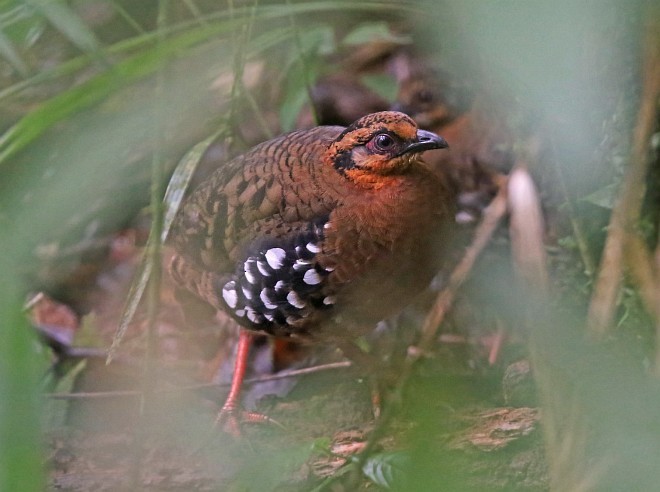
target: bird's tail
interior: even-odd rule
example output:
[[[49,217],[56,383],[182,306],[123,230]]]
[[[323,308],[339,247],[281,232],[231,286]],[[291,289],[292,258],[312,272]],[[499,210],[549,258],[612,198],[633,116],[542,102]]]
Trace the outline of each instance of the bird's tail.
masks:
[[[193,293],[216,309],[223,309],[223,304],[221,298],[222,286],[227,280],[213,272],[203,271],[198,268],[182,256],[178,255],[174,255],[169,265],[169,272],[176,284],[181,288]]]

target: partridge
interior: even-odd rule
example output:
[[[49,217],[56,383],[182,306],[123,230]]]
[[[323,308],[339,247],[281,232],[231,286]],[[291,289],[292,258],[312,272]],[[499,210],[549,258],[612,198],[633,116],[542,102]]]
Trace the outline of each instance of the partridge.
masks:
[[[449,177],[457,191],[459,210],[457,217],[458,222],[474,222],[495,195],[502,180],[513,164],[513,137],[496,105],[483,96],[474,97],[447,73],[431,69],[420,60],[413,57],[407,60],[408,65],[405,75],[399,82],[399,89],[396,102],[392,108],[410,115],[418,124],[444,134],[452,143],[452,148],[446,153],[431,156],[427,161],[430,167]]]
[[[239,395],[252,333],[256,332],[297,341],[317,343],[345,343],[368,331],[380,320],[400,310],[426,287],[442,263],[443,251],[450,243],[454,212],[454,196],[445,179],[428,168],[420,158],[420,153],[449,146],[441,136],[418,128],[413,119],[401,113],[388,111],[366,115],[347,127],[325,126],[293,132],[260,144],[218,168],[187,197],[176,219],[171,237],[175,252],[169,270],[177,285],[228,314],[242,327],[230,393],[219,416],[235,432],[239,417],[257,421],[261,416],[239,412]]]

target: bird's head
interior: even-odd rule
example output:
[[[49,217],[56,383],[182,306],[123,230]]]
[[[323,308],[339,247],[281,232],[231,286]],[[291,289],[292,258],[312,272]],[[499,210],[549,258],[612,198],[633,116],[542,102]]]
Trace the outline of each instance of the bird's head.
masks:
[[[329,147],[327,157],[329,163],[343,176],[357,183],[372,183],[377,181],[379,177],[406,173],[414,163],[419,162],[419,154],[427,150],[447,148],[448,144],[443,138],[431,132],[418,129],[417,124],[408,116],[400,112],[387,111],[367,115],[357,120],[343,131]]]

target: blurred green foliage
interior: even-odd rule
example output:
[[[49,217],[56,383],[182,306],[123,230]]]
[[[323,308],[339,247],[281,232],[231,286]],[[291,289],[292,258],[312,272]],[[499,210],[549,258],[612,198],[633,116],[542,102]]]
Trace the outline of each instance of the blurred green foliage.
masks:
[[[43,489],[41,426],[40,400],[37,369],[40,365],[40,359],[37,353],[37,341],[28,324],[22,309],[21,282],[16,270],[17,250],[10,247],[18,245],[9,243],[6,237],[0,237],[3,254],[0,260],[0,268],[3,273],[3,280],[0,284],[0,396],[0,477],[0,491],[38,491]]]

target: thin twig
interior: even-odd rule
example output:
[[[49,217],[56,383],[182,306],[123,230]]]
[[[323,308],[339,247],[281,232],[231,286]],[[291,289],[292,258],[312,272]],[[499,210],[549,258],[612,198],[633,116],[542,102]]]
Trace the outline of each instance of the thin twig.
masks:
[[[528,333],[529,352],[543,412],[543,427],[552,490],[592,490],[589,484],[597,478],[598,466],[585,467],[584,460],[587,444],[587,429],[581,402],[566,380],[566,375],[557,369],[556,356],[548,349],[547,340],[552,336],[562,336],[551,331],[556,325],[551,318],[548,301],[550,288],[545,247],[543,242],[544,226],[538,193],[526,166],[525,159],[521,159],[510,177],[509,184],[510,232],[513,259],[521,291],[524,295],[522,301]]]
[[[438,296],[435,303],[424,321],[419,347],[423,351],[431,345],[436,336],[437,331],[454,299],[458,290],[467,278],[480,254],[490,241],[500,222],[506,213],[507,194],[504,179],[498,193],[486,210],[482,221],[475,232],[473,242],[467,249],[461,261],[453,271],[446,286]]]
[[[534,298],[547,295],[549,288],[549,277],[547,269],[547,260],[545,248],[543,241],[544,235],[544,226],[539,197],[534,182],[530,175],[525,161],[521,158],[516,164],[516,168],[512,171],[508,185],[508,192],[510,216],[510,233],[512,254],[517,275],[523,284],[524,292],[529,292]]]
[[[351,368],[352,364],[350,361],[341,361],[275,374],[246,379],[243,384],[254,384],[303,376],[311,374],[334,370]],[[141,395],[143,391],[135,390],[120,390],[118,391],[92,392],[64,393],[47,393],[43,395],[47,398],[61,400],[96,399],[132,397],[137,397]],[[203,383],[191,385],[153,390],[153,394],[164,394],[198,390],[212,388],[226,388],[230,386],[230,383]]]
[[[637,286],[641,297],[645,305],[648,312],[654,320],[658,327],[660,323],[660,285],[657,272],[651,254],[642,237],[638,235],[632,235],[627,239],[626,246],[626,263],[632,279]]]
[[[592,335],[599,338],[604,336],[611,325],[622,280],[624,252],[628,235],[635,234],[646,189],[645,180],[649,166],[648,151],[648,144],[656,123],[657,102],[660,91],[660,53],[658,29],[658,21],[651,10],[648,17],[647,33],[645,45],[646,51],[644,58],[644,76],[641,103],[634,132],[630,160],[619,197],[611,216],[609,230],[604,249],[599,272],[589,308],[588,327]]]

